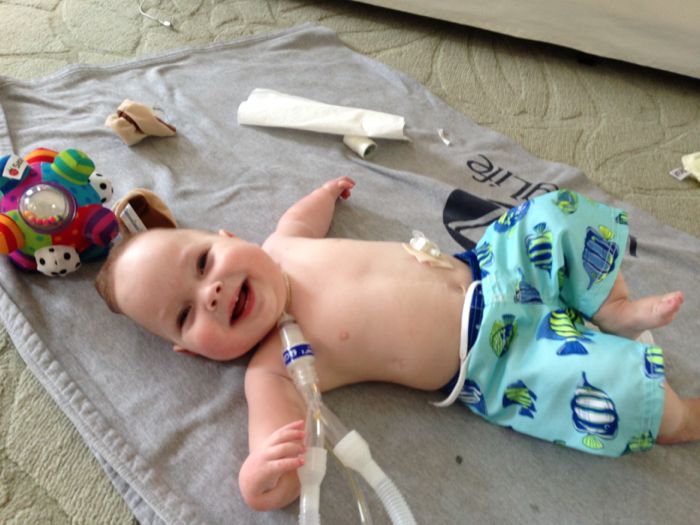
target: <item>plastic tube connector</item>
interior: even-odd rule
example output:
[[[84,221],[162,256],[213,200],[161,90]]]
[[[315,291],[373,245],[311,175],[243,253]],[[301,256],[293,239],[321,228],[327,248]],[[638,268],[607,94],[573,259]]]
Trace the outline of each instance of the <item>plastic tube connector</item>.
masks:
[[[283,359],[286,367],[292,369],[299,363],[303,363],[309,361],[313,362],[313,352],[309,343],[304,337],[300,327],[291,315],[284,313],[278,322],[278,325],[283,345]]]
[[[375,491],[382,502],[394,525],[416,525],[415,520],[405,500],[392,480],[386,475],[372,458],[367,442],[354,430],[346,435],[334,448],[334,453],[344,465],[360,473],[363,477]]]
[[[320,523],[320,487],[326,472],[327,458],[327,452],[324,448],[318,447],[309,447],[306,451],[304,465],[297,470],[297,472],[301,485],[299,525],[310,525]]]
[[[370,485],[374,490],[386,475],[372,458],[368,443],[365,441],[357,431],[352,430],[334,447],[334,453],[344,465],[360,473]]]
[[[318,410],[320,403],[320,391],[318,387],[318,380],[314,365],[315,360],[311,346],[304,337],[300,327],[291,315],[284,313],[278,322],[278,326],[283,345],[283,362],[289,374],[308,406],[313,410]]]
[[[321,486],[320,485],[326,473],[327,453],[325,448],[319,447],[309,447],[306,451],[304,465],[298,469],[298,475],[301,482],[305,484]]]

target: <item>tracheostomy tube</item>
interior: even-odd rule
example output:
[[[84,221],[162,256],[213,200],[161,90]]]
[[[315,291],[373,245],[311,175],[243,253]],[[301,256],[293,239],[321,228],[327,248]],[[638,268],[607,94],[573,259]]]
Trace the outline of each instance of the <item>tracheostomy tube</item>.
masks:
[[[278,323],[283,344],[283,359],[288,372],[307,406],[305,434],[306,455],[304,465],[297,470],[301,486],[299,521],[300,525],[314,525],[320,523],[320,486],[326,471],[327,453],[324,447],[324,436],[321,418],[321,400],[311,347],[305,339],[299,327],[291,316],[283,314]]]
[[[283,357],[286,368],[307,406],[306,433],[306,451],[305,465],[298,470],[301,486],[299,523],[305,525],[320,523],[320,485],[326,472],[326,452],[323,446],[325,442],[345,466],[359,472],[377,493],[394,525],[415,525],[415,521],[404,499],[394,484],[372,458],[366,441],[355,431],[348,431],[333,412],[321,402],[321,394],[315,369],[313,352],[309,343],[305,339],[299,326],[291,315],[284,312],[278,323],[283,346]],[[356,498],[362,524],[372,524],[364,496],[352,475],[348,472],[349,481]]]

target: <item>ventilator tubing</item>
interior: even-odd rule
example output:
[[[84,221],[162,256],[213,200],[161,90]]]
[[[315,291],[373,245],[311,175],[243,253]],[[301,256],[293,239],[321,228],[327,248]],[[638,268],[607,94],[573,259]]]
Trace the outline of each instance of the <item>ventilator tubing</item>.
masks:
[[[367,442],[355,431],[348,431],[333,412],[323,404],[314,365],[313,352],[293,317],[285,313],[278,323],[283,344],[283,358],[288,371],[307,405],[306,436],[307,455],[305,465],[298,470],[301,486],[299,524],[308,525],[319,523],[319,502],[320,484],[325,474],[326,456],[322,448],[325,441],[344,465],[360,473],[375,491],[384,505],[394,525],[415,525],[415,521],[404,499],[394,484],[372,458]],[[348,472],[352,489],[357,499],[361,522],[371,525],[371,520],[363,494],[351,474]]]
[[[284,313],[278,323],[283,344],[283,358],[288,371],[307,406],[305,441],[306,450],[305,463],[298,471],[301,488],[299,521],[300,525],[315,525],[320,523],[320,486],[326,472],[327,452],[324,446],[327,438],[333,445],[347,432],[339,421],[322,403],[315,370],[313,354],[309,344],[304,339],[302,332],[292,316]],[[356,499],[361,525],[373,525],[364,495],[351,471],[345,469],[349,485]]]
[[[360,473],[362,476],[375,491],[384,505],[394,525],[415,525],[415,521],[410,510],[403,497],[393,482],[381,469],[372,457],[367,442],[354,430],[346,435],[332,450],[344,465]]]

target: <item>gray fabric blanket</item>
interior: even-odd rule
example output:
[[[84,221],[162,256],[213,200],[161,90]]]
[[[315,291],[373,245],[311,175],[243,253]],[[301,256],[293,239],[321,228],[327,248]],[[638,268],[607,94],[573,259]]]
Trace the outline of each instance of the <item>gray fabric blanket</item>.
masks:
[[[280,214],[294,201],[329,178],[348,174],[358,183],[351,199],[339,205],[331,236],[406,241],[414,228],[422,231],[448,252],[471,246],[498,211],[555,188],[569,187],[609,202],[576,168],[534,158],[506,137],[478,126],[454,111],[413,80],[344,47],[330,30],[304,26],[275,34],[202,47],[106,67],[74,67],[36,82],[0,80],[0,152],[25,154],[37,147],[83,149],[95,160],[98,171],[112,179],[117,198],[133,187],[149,187],[167,202],[183,226],[225,228],[258,243],[269,234]],[[174,354],[167,345],[106,308],[91,286],[98,264],[89,265],[61,280],[21,273],[2,258],[0,316],[24,360],[80,432],[141,523],[295,523],[297,507],[270,513],[253,513],[243,503],[237,489],[237,472],[247,453],[246,409],[242,388],[245,360],[221,364]],[[420,523],[691,523],[696,515],[695,499],[700,491],[700,444],[661,448],[617,460],[601,459],[526,437],[486,423],[457,405],[440,411],[427,403],[440,397],[391,385],[350,386],[328,394],[325,399],[338,415],[367,439],[379,464],[395,479]],[[628,208],[635,242],[622,267],[636,296],[686,289],[687,302],[673,326],[654,332],[656,342],[665,348],[667,377],[681,395],[700,395],[698,351],[693,339],[700,302],[694,288],[700,255],[700,240],[663,225],[643,212]],[[381,141],[372,161],[359,160],[337,137],[290,130],[241,127],[236,123],[236,107],[258,86],[334,104],[362,107],[406,116],[409,143]],[[129,149],[102,124],[125,97],[158,107],[178,131],[174,138],[150,138]],[[339,468],[332,462],[322,490],[322,518],[329,523],[357,523],[353,502]],[[375,523],[389,523],[375,497],[369,496]],[[436,129],[443,128],[453,143],[446,147]]]

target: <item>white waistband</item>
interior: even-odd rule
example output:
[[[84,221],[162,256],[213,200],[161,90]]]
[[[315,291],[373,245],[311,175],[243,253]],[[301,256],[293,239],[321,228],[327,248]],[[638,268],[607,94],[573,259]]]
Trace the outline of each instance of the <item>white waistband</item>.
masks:
[[[472,299],[477,286],[482,282],[479,280],[472,282],[467,290],[462,310],[460,333],[460,345],[459,349],[460,367],[456,383],[447,398],[440,402],[431,402],[435,407],[446,407],[454,403],[462,389],[466,375],[469,352],[468,342],[469,328],[469,323]]]

